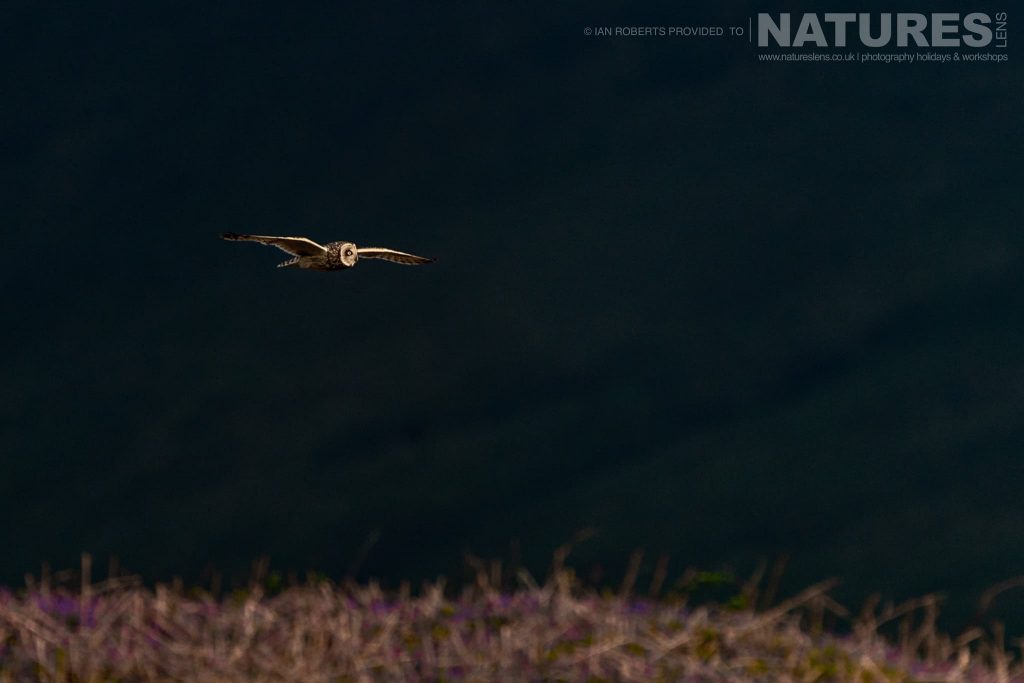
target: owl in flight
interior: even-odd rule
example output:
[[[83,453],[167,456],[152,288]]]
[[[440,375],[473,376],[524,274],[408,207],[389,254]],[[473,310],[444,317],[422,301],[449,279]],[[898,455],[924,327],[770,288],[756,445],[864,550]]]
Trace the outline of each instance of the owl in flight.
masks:
[[[252,241],[274,246],[294,256],[276,267],[295,267],[323,271],[341,270],[354,267],[360,258],[381,259],[405,265],[419,265],[431,263],[434,259],[414,255],[386,248],[372,247],[358,247],[351,242],[337,241],[321,245],[305,237],[294,237],[247,235],[228,232],[221,235],[222,239],[234,241]]]

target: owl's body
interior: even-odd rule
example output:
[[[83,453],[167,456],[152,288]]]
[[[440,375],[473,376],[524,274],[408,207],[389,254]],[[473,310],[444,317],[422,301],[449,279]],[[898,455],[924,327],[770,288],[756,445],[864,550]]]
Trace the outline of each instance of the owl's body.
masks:
[[[343,270],[354,266],[358,260],[358,251],[354,244],[342,241],[335,241],[323,245],[325,251],[317,254],[300,256],[296,256],[278,265],[278,267],[295,267],[312,270],[327,271]]]
[[[351,242],[337,241],[321,245],[305,237],[287,237],[252,235],[243,235],[235,233],[223,233],[222,239],[234,241],[252,241],[274,246],[294,256],[278,265],[278,267],[293,267],[321,271],[337,271],[354,267],[360,258],[381,259],[405,265],[420,265],[432,262],[432,259],[384,248],[372,247],[358,247]]]

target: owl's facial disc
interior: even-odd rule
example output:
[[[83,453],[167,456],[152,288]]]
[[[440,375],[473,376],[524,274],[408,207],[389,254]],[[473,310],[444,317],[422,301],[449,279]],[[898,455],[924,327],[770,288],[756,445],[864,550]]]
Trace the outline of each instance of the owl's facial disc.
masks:
[[[347,243],[341,246],[341,258],[343,263],[348,266],[354,266],[358,258],[355,245],[351,243]]]

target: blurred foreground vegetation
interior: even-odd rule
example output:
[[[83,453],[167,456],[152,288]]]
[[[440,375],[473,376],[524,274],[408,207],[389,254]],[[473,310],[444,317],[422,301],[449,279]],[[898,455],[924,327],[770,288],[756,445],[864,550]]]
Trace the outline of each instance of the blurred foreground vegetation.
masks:
[[[550,576],[540,584],[524,570],[506,576],[499,563],[477,563],[476,581],[455,590],[439,580],[414,591],[408,582],[388,591],[375,582],[334,582],[311,574],[301,584],[257,565],[250,585],[223,593],[174,584],[146,587],[135,577],[117,576],[93,583],[86,560],[81,573],[29,578],[26,589],[0,589],[0,682],[29,681],[121,682],[148,681],[548,681],[1024,681],[1021,658],[1006,648],[999,623],[949,636],[936,628],[939,599],[934,595],[896,605],[871,602],[855,615],[829,597],[835,581],[822,582],[785,599],[775,600],[773,580],[758,575],[742,583],[720,573],[689,571],[668,586],[663,571],[641,593],[633,571],[616,591],[589,589],[564,565],[564,553],[557,555]]]

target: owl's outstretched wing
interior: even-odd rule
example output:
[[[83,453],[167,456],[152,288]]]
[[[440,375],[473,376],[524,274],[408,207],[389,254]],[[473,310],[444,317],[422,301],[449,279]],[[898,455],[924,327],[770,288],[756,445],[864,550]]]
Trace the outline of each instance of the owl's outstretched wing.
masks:
[[[222,239],[234,241],[252,241],[274,246],[294,256],[312,256],[326,253],[326,248],[305,237],[247,235],[230,232],[221,234]]]
[[[415,255],[386,248],[372,247],[357,248],[358,258],[380,259],[405,265],[419,265],[431,263],[435,261],[435,259]]]

